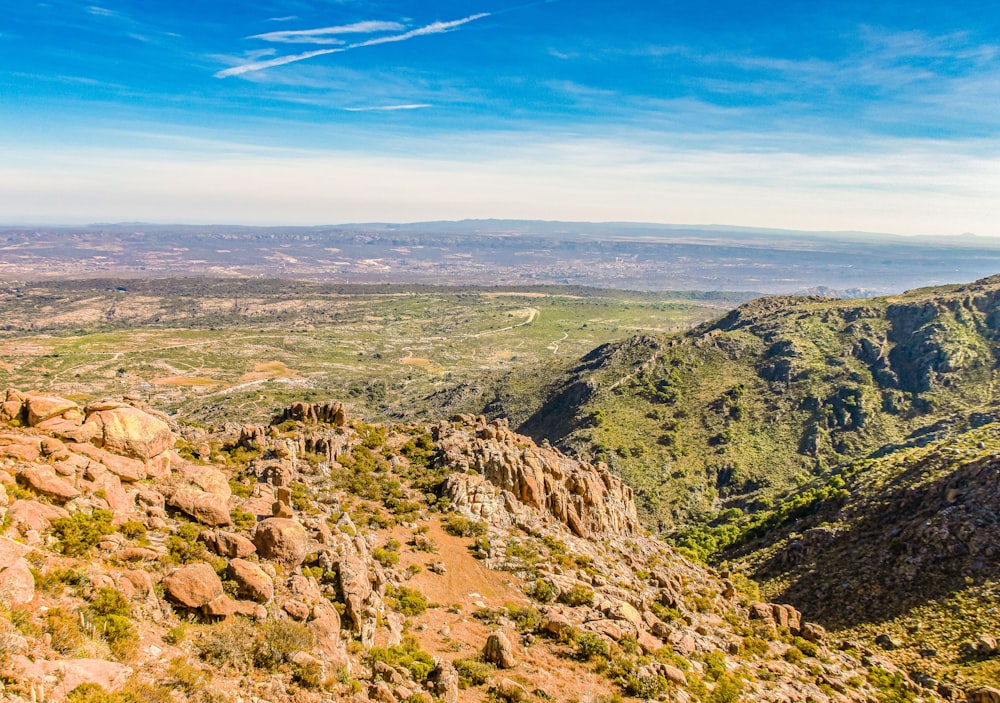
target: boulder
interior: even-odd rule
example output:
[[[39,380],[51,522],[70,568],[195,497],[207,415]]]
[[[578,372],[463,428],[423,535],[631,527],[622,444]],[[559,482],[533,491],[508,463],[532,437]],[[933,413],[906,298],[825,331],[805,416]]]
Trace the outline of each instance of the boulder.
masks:
[[[198,608],[206,605],[223,593],[222,583],[213,569],[209,564],[201,562],[178,568],[162,580],[165,595],[173,602],[186,608]]]
[[[449,662],[439,658],[435,658],[435,666],[428,677],[432,690],[437,697],[446,703],[457,703],[459,694],[459,676],[453,665]]]
[[[7,512],[11,525],[23,534],[29,530],[34,530],[42,532],[50,528],[53,520],[70,516],[67,511],[59,507],[42,503],[32,500],[17,500],[10,507]]]
[[[30,547],[5,537],[0,537],[0,570],[8,568],[14,564],[32,550]]]
[[[553,612],[548,615],[543,625],[543,631],[550,635],[559,639],[569,636],[573,630],[572,624],[566,616],[557,612]]]
[[[120,663],[98,659],[85,658],[54,661],[43,660],[35,662],[36,670],[43,675],[39,678],[58,681],[56,692],[59,697],[64,697],[75,688],[83,684],[96,684],[106,691],[113,692],[121,688],[133,673],[131,668]]]
[[[85,424],[95,424],[102,430],[97,442],[111,452],[128,456],[144,461],[148,460],[172,448],[174,443],[174,436],[168,425],[157,417],[133,407],[125,406],[90,413]]]
[[[252,541],[240,534],[221,531],[204,531],[198,538],[221,556],[232,559],[236,558],[243,559],[255,553],[256,549]]]
[[[227,577],[237,583],[237,592],[240,597],[262,603],[266,603],[274,596],[274,587],[271,579],[258,565],[240,558],[233,558],[227,568]]]
[[[501,669],[508,669],[513,668],[517,664],[510,641],[502,631],[497,630],[491,633],[488,637],[482,653],[483,661],[494,664]]]
[[[989,686],[985,686],[968,691],[966,695],[968,703],[1000,703],[1000,690]]]
[[[71,401],[59,397],[31,394],[27,394],[24,401],[27,411],[27,420],[29,425],[33,427],[51,418],[57,417],[70,410],[78,409],[78,405]]]
[[[232,524],[227,500],[218,495],[193,488],[185,488],[173,492],[167,500],[167,504],[178,509],[202,523],[213,526],[224,526]]]
[[[224,473],[214,468],[185,463],[178,468],[183,477],[206,492],[214,494],[228,500],[232,493],[228,478]]]
[[[34,597],[34,579],[27,561],[23,558],[19,558],[6,568],[0,571],[0,604],[7,608],[11,608],[31,602]]]
[[[325,602],[314,606],[312,612],[312,619],[307,623],[315,638],[316,648],[325,655],[327,659],[336,664],[344,664],[347,660],[347,653],[341,642],[341,622],[339,613],[333,606]]]
[[[146,466],[139,460],[123,456],[86,444],[80,444],[73,447],[74,451],[94,461],[99,463],[109,471],[117,476],[122,480],[128,482],[135,482],[147,478]]]
[[[19,474],[22,480],[37,492],[52,498],[58,502],[64,502],[80,496],[81,492],[68,481],[58,476],[50,466],[28,464],[21,467]]]
[[[295,520],[284,518],[270,518],[258,523],[254,536],[254,543],[261,557],[292,567],[300,565],[308,553],[309,539],[304,527]]]

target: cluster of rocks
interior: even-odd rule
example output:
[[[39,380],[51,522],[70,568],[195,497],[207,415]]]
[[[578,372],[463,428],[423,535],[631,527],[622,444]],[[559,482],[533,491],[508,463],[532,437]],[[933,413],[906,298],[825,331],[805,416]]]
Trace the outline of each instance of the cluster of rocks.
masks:
[[[510,511],[518,503],[545,511],[554,516],[580,538],[593,538],[614,535],[635,535],[641,532],[632,491],[603,464],[592,465],[566,456],[556,449],[539,447],[529,438],[511,431],[505,418],[489,422],[483,417],[461,415],[433,427],[434,436],[442,450],[442,462],[459,472],[474,471],[505,494],[504,503]],[[482,483],[468,481],[463,485],[456,481],[447,489],[453,501],[467,511],[491,521],[499,503],[485,495]]]

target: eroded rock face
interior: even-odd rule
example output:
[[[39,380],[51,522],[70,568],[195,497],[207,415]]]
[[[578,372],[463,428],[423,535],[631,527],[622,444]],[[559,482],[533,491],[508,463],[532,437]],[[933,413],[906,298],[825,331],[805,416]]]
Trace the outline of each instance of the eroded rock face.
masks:
[[[285,410],[279,421],[292,420],[303,422],[323,422],[332,424],[336,426],[343,426],[347,420],[343,405],[339,402],[319,403],[297,402]]]
[[[223,590],[221,581],[211,566],[203,562],[188,565],[177,569],[163,579],[163,586],[165,595],[176,604],[189,608],[199,608],[206,605],[223,594]]]
[[[504,419],[486,423],[484,418],[458,415],[459,428],[447,422],[436,426],[435,431],[443,449],[446,463],[459,471],[472,469],[485,477],[488,481],[526,505],[550,512],[579,537],[616,535],[629,536],[640,533],[640,529],[632,489],[626,486],[602,464],[592,465],[567,457],[556,449],[537,447],[531,439],[512,432]],[[457,491],[449,497],[459,510],[479,503],[478,515],[488,520],[499,511],[484,512],[485,501],[480,488],[474,493],[467,484],[465,496]]]
[[[367,618],[365,612],[372,591],[368,568],[364,561],[353,555],[347,555],[338,563],[339,583],[346,607],[346,613],[350,618],[356,630],[360,631]]]
[[[254,543],[261,557],[292,567],[300,565],[308,553],[309,545],[309,538],[303,526],[293,519],[283,518],[269,518],[259,523],[254,534]]]

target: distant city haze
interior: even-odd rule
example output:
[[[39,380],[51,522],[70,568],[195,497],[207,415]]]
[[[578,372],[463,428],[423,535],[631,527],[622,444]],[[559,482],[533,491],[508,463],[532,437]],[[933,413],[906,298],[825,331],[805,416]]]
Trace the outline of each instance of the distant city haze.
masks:
[[[233,225],[157,225],[137,223],[63,227],[0,227],[0,280],[15,281],[60,278],[147,278],[177,276],[290,278],[341,284],[406,284],[462,286],[541,286],[564,285],[648,291],[736,291],[754,294],[794,293],[863,297],[986,277],[1000,271],[1000,240],[980,237],[906,237],[845,232],[831,233],[647,224],[492,220],[471,220],[396,224],[351,224],[321,227],[244,227]]]

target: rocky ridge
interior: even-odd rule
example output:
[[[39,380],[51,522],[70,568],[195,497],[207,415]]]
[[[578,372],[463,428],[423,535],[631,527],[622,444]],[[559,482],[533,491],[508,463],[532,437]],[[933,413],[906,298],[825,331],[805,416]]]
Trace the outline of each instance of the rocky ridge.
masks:
[[[579,462],[511,432],[505,423],[467,416],[434,425],[371,425],[348,419],[342,407],[300,404],[266,427],[233,425],[216,432],[180,424],[132,400],[79,405],[64,399],[9,391],[1,408],[5,426],[0,436],[0,614],[0,700],[13,701],[292,701],[481,701],[488,695],[504,700],[599,700],[598,692],[613,689],[630,698],[688,701],[866,701],[892,690],[935,700],[881,655],[846,652],[791,606],[760,602],[743,579],[693,563],[641,530],[630,490],[602,466]]]

